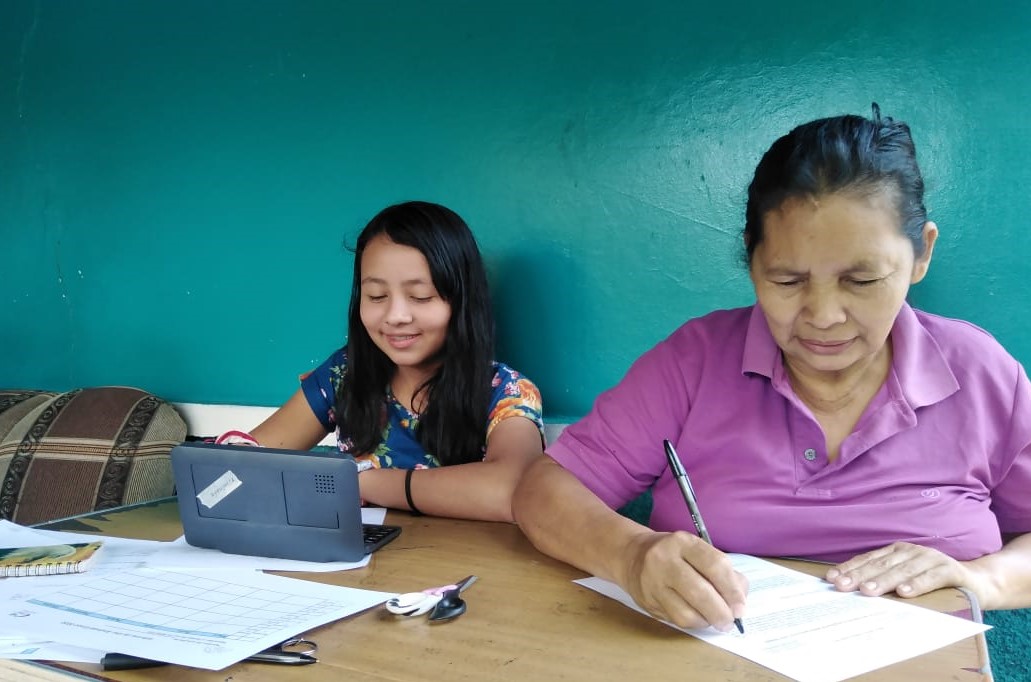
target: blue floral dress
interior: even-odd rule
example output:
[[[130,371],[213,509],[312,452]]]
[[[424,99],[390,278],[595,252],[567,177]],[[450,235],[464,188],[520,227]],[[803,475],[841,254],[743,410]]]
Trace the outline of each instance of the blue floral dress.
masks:
[[[420,417],[409,410],[396,399],[387,387],[386,405],[387,421],[381,442],[373,453],[354,455],[360,470],[383,467],[410,469],[439,467],[441,462],[431,453],[426,452],[415,436]],[[523,417],[531,420],[543,435],[542,403],[540,394],[534,383],[503,363],[494,362],[493,391],[484,434],[484,453],[487,439],[497,424],[511,417]],[[301,377],[301,387],[310,407],[327,431],[336,431],[338,448],[341,452],[352,454],[353,444],[347,434],[342,434],[335,420],[335,398],[347,361],[345,349],[339,349],[317,368]]]

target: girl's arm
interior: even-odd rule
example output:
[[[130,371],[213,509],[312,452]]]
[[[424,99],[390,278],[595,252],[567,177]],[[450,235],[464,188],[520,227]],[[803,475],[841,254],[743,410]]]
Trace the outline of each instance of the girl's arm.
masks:
[[[280,408],[250,432],[261,446],[299,450],[310,450],[328,433],[313,412],[302,390],[298,389]]]
[[[543,451],[542,437],[537,425],[528,418],[513,416],[500,422],[492,429],[487,441],[486,455],[484,461],[436,468],[415,470],[412,475],[410,489],[412,500],[419,512],[430,515],[481,520],[512,522],[512,495],[522,473]],[[368,504],[408,510],[404,486],[406,470],[394,469],[372,469],[361,473],[359,479],[362,497]]]

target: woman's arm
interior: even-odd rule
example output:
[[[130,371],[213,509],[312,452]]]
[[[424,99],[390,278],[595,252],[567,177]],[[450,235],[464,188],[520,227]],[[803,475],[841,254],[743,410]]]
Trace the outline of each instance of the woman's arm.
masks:
[[[734,618],[743,617],[748,582],[735,572],[729,558],[694,535],[685,532],[667,533],[655,532],[620,515],[608,507],[576,478],[549,457],[542,457],[529,467],[516,489],[513,505],[515,519],[529,539],[543,552],[595,575],[615,582],[625,589],[640,606],[658,618],[686,627],[701,627],[711,624],[729,632]]]
[[[966,563],[967,570],[971,572],[976,585],[966,585],[976,594],[983,609],[988,610],[1026,608],[1031,607],[1031,533],[1027,533],[1015,537],[1007,542],[1000,551]]]
[[[510,417],[500,422],[492,429],[488,438],[485,459],[481,462],[418,470],[413,473],[410,486],[413,503],[423,513],[438,516],[494,521],[512,521],[512,498],[515,487],[525,468],[543,452],[541,433],[534,422],[524,417]],[[359,480],[362,497],[367,503],[399,509],[409,509],[404,490],[405,469],[371,469],[360,473]]]
[[[957,561],[936,550],[908,543],[899,543],[858,556],[829,570],[826,578],[843,591],[857,590],[870,595],[882,595],[893,591],[902,597],[915,597],[944,587],[961,587],[972,590],[983,610],[1014,609],[1031,607],[1031,533],[1014,536],[997,552],[966,562]]]
[[[250,432],[257,442],[263,446],[299,450],[308,450],[315,446],[325,436],[327,432],[312,410],[302,390],[298,389],[285,404]]]

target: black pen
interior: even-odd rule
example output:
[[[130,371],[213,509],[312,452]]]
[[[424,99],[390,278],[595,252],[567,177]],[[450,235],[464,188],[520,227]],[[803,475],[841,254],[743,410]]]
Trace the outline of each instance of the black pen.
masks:
[[[101,662],[102,669],[106,671],[138,669],[163,666],[170,663],[119,653],[107,653],[102,657]],[[263,651],[246,658],[242,661],[273,663],[291,665],[303,665],[315,663],[318,659],[308,654],[294,652],[272,651]]]
[[[687,505],[694,525],[701,539],[709,545],[713,545],[712,541],[699,510],[696,497],[686,472],[672,444],[668,439],[664,439],[663,443],[669,467],[672,472]],[[744,633],[743,623],[740,618],[734,618],[734,624],[740,633]]]

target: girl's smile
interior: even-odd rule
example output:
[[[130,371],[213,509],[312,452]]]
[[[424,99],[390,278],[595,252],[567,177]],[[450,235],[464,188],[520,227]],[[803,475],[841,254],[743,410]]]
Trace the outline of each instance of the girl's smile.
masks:
[[[418,334],[398,335],[393,335],[387,334],[385,337],[388,343],[394,348],[401,350],[411,347],[418,339]]]

